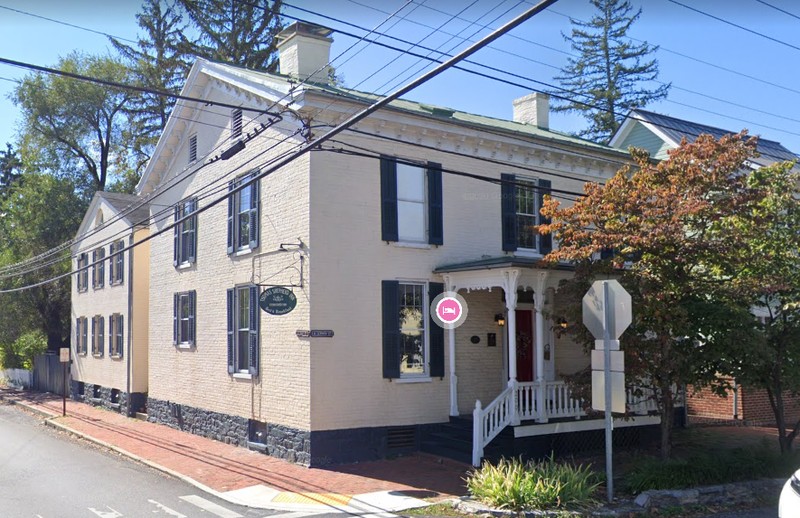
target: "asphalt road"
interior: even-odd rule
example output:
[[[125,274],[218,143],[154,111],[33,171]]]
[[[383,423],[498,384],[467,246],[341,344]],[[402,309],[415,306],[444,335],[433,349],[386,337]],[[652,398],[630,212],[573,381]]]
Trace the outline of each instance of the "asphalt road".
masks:
[[[270,516],[277,518],[301,518],[304,514],[259,510],[234,505],[202,492],[195,487],[113,453],[45,426],[41,419],[0,401],[0,518],[132,518],[155,516],[167,516],[171,518],[257,518]]]
[[[778,514],[777,506],[773,507],[727,512],[718,513],[713,515],[708,515],[708,518],[776,518]]]

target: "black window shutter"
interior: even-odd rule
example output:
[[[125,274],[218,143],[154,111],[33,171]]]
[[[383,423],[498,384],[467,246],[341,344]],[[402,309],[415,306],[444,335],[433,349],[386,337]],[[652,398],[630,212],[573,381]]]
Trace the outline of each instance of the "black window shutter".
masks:
[[[98,266],[97,265],[97,264],[93,264],[92,269],[92,285],[94,289],[97,285],[96,275]],[[96,263],[97,259],[97,251],[95,250],[92,254],[92,263]]]
[[[384,280],[382,283],[382,312],[383,354],[383,378],[395,379],[400,377],[400,361],[399,330],[400,326],[399,319],[399,282]]]
[[[516,193],[515,176],[510,174],[501,174],[501,199],[502,221],[502,249],[505,251],[513,251],[517,250],[517,228],[516,205]]]
[[[101,357],[104,353],[104,348],[105,344],[104,335],[104,324],[105,322],[104,317],[100,316],[99,319],[99,323],[98,327],[99,331],[99,342],[98,353]]]
[[[396,162],[392,159],[388,157],[382,156],[380,161],[381,175],[381,209],[382,241],[398,241],[398,221],[397,198],[397,183]]]
[[[176,266],[179,264],[181,259],[180,254],[180,224],[176,224],[173,228],[174,238],[174,244],[173,265]],[[174,222],[178,221],[180,217],[180,203],[173,208],[174,216]]]
[[[260,200],[260,192],[259,179],[252,184],[250,213],[249,238],[249,245],[251,249],[257,248],[259,244]],[[258,172],[253,172],[254,177]]]
[[[196,345],[195,341],[196,333],[196,320],[195,316],[196,306],[196,291],[193,290],[189,292],[189,320],[188,331],[189,335],[187,338],[188,342],[193,345]]]
[[[429,320],[429,336],[430,342],[429,347],[430,361],[429,359],[430,377],[444,377],[445,371],[445,364],[444,353],[445,349],[444,342],[444,329],[436,323],[432,317]],[[443,293],[445,286],[441,283],[430,282],[429,285],[429,296],[428,303],[432,302],[437,296]]]
[[[81,352],[80,340],[81,336],[81,317],[76,318],[75,325],[75,350],[77,354]]]
[[[82,334],[81,350],[85,355],[87,350],[88,336],[88,320],[83,316],[81,328]]]
[[[234,305],[235,289],[227,289],[227,352],[228,372],[232,374],[234,371],[234,326]]]
[[[227,247],[227,253],[232,254],[235,248],[234,223],[235,201],[236,194],[229,194],[228,201],[228,224]],[[233,180],[229,184],[229,191],[231,191],[235,188],[236,184]]]
[[[93,317],[92,320],[92,326],[91,324],[92,331],[91,335],[93,340],[92,349],[93,354],[96,353],[97,333],[96,324],[97,326],[97,317]]]
[[[115,255],[116,247],[116,243],[111,243],[110,248],[109,272],[109,285],[113,285],[115,280],[114,276],[116,269],[115,261],[116,259]]]
[[[117,353],[120,358],[123,357],[124,331],[124,319],[123,315],[118,315],[118,326],[117,345],[117,349],[118,349]]]
[[[249,306],[250,310],[249,355],[249,373],[254,376],[258,376],[259,370],[259,342],[260,314],[258,302],[259,296],[257,285],[249,287],[250,302]]]
[[[537,202],[537,206],[541,209],[543,202],[544,195],[549,195],[551,192],[551,180],[538,180]],[[539,252],[544,255],[548,254],[552,249],[552,234],[539,234]],[[551,222],[550,218],[545,218],[539,213],[537,219],[539,224],[548,224]]]
[[[178,293],[174,293],[173,300],[174,304],[173,305],[173,344],[176,345],[179,343],[179,322],[180,312],[179,308],[180,304],[180,297]]]
[[[125,275],[124,276],[125,256],[125,252],[121,251],[125,248],[124,241],[119,241],[117,246],[119,256],[118,267],[118,278],[120,283],[124,283]]]
[[[427,173],[428,201],[428,243],[435,245],[443,245],[443,209],[442,168],[441,164],[429,162]]]

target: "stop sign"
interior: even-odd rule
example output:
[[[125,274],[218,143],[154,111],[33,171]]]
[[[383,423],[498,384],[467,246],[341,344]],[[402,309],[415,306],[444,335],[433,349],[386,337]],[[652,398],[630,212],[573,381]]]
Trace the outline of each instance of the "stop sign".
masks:
[[[603,294],[604,284],[608,284],[608,293],[610,317],[610,324],[609,333],[612,340],[617,340],[631,323],[632,319],[631,296],[616,280],[606,280],[604,281],[595,281],[583,298],[583,322],[596,339],[604,339],[604,298]]]

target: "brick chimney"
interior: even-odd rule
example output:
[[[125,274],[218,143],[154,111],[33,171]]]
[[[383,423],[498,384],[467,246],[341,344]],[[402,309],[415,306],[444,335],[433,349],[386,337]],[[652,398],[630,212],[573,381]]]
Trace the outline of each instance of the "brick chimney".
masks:
[[[550,95],[536,92],[531,94],[518,98],[513,101],[513,121],[521,123],[534,125],[542,129],[549,130],[549,101]]]
[[[328,28],[313,24],[301,22],[295,22],[277,35],[278,43],[277,47],[279,54],[279,73],[301,80],[308,79],[313,82],[322,83],[329,83],[329,76],[330,68],[327,64],[330,60],[330,49],[333,39],[328,36],[334,31]]]

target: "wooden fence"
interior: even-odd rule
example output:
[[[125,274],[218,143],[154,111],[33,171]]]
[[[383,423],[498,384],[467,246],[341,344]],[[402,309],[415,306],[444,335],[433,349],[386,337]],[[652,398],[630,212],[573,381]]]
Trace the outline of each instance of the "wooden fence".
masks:
[[[64,379],[64,364],[60,363],[58,354],[46,354],[34,357],[33,382],[34,390],[42,392],[49,392],[60,395],[64,395],[65,380]],[[70,377],[69,368],[67,368],[67,380],[66,387],[68,392]]]

